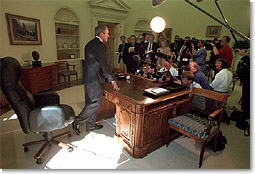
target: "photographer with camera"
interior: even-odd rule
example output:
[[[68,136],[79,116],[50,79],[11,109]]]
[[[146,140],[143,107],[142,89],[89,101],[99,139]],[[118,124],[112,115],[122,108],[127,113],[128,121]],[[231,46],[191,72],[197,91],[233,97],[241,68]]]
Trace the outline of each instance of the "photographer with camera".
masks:
[[[197,48],[199,49],[195,50],[195,48],[194,44],[195,43],[191,42],[192,50],[190,54],[190,55],[193,59],[199,66],[201,71],[204,73],[205,73],[206,67],[205,69],[206,59],[207,53],[204,47],[205,41],[203,40],[198,40],[197,43]]]
[[[227,60],[228,64],[228,68],[231,68],[233,57],[232,48],[228,45],[230,41],[230,37],[228,36],[223,36],[221,40],[220,45],[222,48],[218,50],[214,43],[210,43],[213,47],[213,52],[216,56],[217,54],[219,59],[220,58]]]
[[[177,56],[177,60],[181,66],[187,66],[189,63],[190,56],[189,53],[191,50],[191,48],[190,37],[186,36],[184,39],[184,43],[182,47],[181,47],[179,52],[177,52],[178,58]]]
[[[175,52],[173,53],[177,54],[177,51],[178,53],[183,44],[181,40],[180,39],[179,35],[175,35],[174,40],[174,42],[170,44],[170,48],[171,52]]]
[[[175,84],[173,83],[178,84],[179,84],[179,80],[177,78],[172,76],[170,72],[171,71],[164,71],[159,79],[159,82],[161,82],[161,85],[166,86],[170,84]]]

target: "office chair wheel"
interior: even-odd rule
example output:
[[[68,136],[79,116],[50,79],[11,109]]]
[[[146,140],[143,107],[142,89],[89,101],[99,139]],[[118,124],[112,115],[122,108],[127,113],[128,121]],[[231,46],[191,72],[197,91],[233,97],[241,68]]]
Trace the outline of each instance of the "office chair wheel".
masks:
[[[42,164],[42,158],[38,158],[36,161],[37,164]]]
[[[29,151],[28,147],[24,147],[24,152],[28,152]]]
[[[68,152],[72,152],[73,151],[73,147],[69,147],[67,150]]]

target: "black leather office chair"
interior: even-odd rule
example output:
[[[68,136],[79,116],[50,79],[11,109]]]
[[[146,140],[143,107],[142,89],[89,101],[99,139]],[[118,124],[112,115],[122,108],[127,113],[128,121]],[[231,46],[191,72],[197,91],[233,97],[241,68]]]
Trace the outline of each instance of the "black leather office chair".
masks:
[[[45,150],[47,146],[53,143],[61,147],[67,148],[69,152],[73,151],[73,147],[66,144],[60,142],[55,139],[57,139],[67,135],[71,136],[70,130],[61,134],[53,137],[51,131],[64,128],[73,122],[75,114],[71,106],[59,104],[59,97],[56,93],[52,92],[40,93],[33,96],[29,91],[25,90],[22,84],[19,80],[22,73],[22,69],[20,63],[14,58],[10,57],[0,58],[1,80],[1,88],[8,101],[18,117],[19,122],[22,129],[24,133],[43,133],[44,139],[42,140],[27,143],[23,144],[25,153],[28,151],[28,146],[45,142],[43,145],[34,157],[36,160],[37,165],[43,162],[41,156]]]

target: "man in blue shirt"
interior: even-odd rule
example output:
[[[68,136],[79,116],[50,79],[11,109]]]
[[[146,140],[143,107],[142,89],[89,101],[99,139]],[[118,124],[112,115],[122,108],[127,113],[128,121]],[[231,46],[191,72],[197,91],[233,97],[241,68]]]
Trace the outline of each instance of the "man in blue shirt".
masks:
[[[195,62],[190,62],[189,65],[190,71],[194,74],[195,78],[195,82],[199,83],[202,87],[203,89],[212,90],[206,77],[204,73],[199,70],[199,65]]]
[[[205,70],[206,59],[207,53],[204,47],[205,41],[203,40],[198,40],[197,44],[198,50],[195,51],[194,44],[195,43],[191,43],[192,49],[192,54],[189,55],[193,58],[193,59],[199,66],[200,68],[200,72],[201,70],[204,74],[205,72],[206,68]]]

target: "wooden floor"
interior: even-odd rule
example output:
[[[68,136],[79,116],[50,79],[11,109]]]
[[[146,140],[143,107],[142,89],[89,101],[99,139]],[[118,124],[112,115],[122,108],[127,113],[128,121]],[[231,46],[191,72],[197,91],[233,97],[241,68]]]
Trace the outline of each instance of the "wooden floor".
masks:
[[[2,115],[11,110],[13,108],[9,105],[6,105],[2,106],[1,104],[0,115]],[[69,84],[67,83],[65,88],[65,84],[64,83],[60,83],[58,87],[59,88],[55,88],[53,89],[54,91],[63,90],[61,89],[69,88]],[[77,86],[77,84],[76,80],[74,80],[70,82],[70,87],[75,86]],[[82,80],[80,78],[78,81],[78,85],[81,85],[82,84]]]

